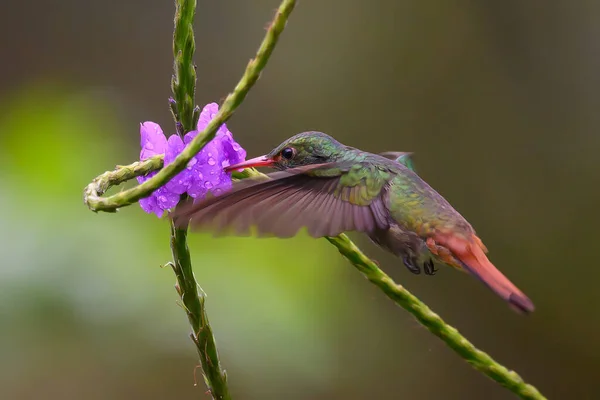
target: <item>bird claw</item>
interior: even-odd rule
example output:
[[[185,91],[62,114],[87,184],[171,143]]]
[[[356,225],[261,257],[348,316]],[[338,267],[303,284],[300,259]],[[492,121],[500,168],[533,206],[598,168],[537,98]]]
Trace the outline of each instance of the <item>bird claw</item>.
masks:
[[[408,270],[414,274],[418,275],[419,274],[421,273],[421,270],[412,259],[409,259],[408,257],[404,257],[406,258],[403,258],[403,261]]]
[[[428,259],[430,260],[424,262],[423,264],[423,268],[426,275],[430,275],[431,276],[435,275],[438,270],[437,268],[436,270],[434,263],[432,259]]]

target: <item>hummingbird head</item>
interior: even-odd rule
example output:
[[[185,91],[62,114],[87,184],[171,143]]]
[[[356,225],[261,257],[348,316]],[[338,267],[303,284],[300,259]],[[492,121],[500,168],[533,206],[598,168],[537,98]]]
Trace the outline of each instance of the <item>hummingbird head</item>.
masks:
[[[267,154],[262,156],[247,160],[243,162],[229,166],[224,169],[228,172],[235,170],[253,167],[267,166],[281,170],[307,165],[318,164],[334,161],[346,147],[330,136],[320,132],[312,131],[300,133],[286,140]]]

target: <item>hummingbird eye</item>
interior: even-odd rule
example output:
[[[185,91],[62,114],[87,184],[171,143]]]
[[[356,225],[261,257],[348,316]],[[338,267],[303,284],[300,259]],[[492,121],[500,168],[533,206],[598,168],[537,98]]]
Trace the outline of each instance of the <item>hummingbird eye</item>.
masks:
[[[287,160],[289,160],[293,158],[295,156],[296,152],[294,148],[288,147],[286,148],[284,148],[281,152],[281,157]]]

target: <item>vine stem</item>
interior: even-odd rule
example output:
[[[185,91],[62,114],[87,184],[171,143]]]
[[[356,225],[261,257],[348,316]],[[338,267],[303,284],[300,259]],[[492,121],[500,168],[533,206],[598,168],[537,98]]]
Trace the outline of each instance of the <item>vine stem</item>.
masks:
[[[227,384],[227,376],[221,365],[212,328],[207,317],[205,305],[206,295],[198,284],[194,275],[187,241],[188,227],[176,227],[171,222],[170,237],[170,245],[174,262],[168,264],[172,267],[176,277],[176,290],[180,297],[182,307],[186,312],[192,331],[190,336],[196,347],[202,369],[202,373],[210,394],[215,400],[230,400],[231,398]],[[169,102],[176,125],[178,134],[182,136],[187,132],[193,130],[195,123],[195,100],[196,74],[193,58],[195,50],[195,43],[193,27],[196,5],[196,0],[176,0],[173,40],[174,72],[171,82],[173,97]],[[179,205],[187,202],[187,196],[183,195],[180,200]]]
[[[478,349],[455,328],[448,324],[415,296],[402,286],[396,283],[357,247],[346,235],[342,234],[336,237],[325,237],[328,241],[336,247],[341,254],[371,282],[379,288],[390,299],[413,315],[423,326],[440,339],[474,368],[500,384],[521,398],[529,400],[542,400],[546,399],[535,387],[527,383],[515,372],[508,369],[496,361],[486,353]]]
[[[226,372],[222,369],[212,329],[207,316],[205,305],[206,295],[197,283],[192,269],[191,258],[187,243],[188,228],[176,227],[171,222],[171,246],[174,262],[169,264],[175,273],[177,282],[175,287],[181,299],[181,304],[187,314],[192,330],[190,337],[196,346],[201,364],[203,377],[211,395],[216,400],[230,400],[231,396],[228,388]]]
[[[325,239],[335,246],[342,256],[348,260],[356,269],[395,303],[406,310],[414,316],[416,320],[458,354],[462,358],[477,370],[506,388],[522,399],[529,400],[547,400],[534,386],[525,382],[516,372],[509,370],[486,353],[478,349],[455,328],[448,324],[425,304],[405,288],[395,282],[355,245],[346,235],[342,234],[336,237],[326,237]],[[105,173],[96,179],[91,185],[95,186],[92,190],[98,190],[108,183],[115,185],[122,183],[121,179],[125,180],[134,178],[138,174],[143,174],[145,170],[160,169],[161,156],[157,156],[142,163],[134,163],[128,166],[119,167],[114,171]],[[263,178],[267,176],[251,168],[240,172],[234,172],[234,178],[238,179],[253,178]]]

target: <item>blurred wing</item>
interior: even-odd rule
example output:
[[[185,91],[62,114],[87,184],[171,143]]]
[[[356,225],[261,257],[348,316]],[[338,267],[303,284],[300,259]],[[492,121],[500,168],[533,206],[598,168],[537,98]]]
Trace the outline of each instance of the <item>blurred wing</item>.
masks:
[[[388,152],[380,153],[379,155],[389,159],[393,160],[402,164],[414,172],[416,172],[412,156],[413,153],[409,152],[395,152],[392,151]]]
[[[335,236],[346,231],[371,232],[377,228],[385,229],[388,225],[387,213],[380,194],[372,197],[373,189],[368,190],[360,182],[352,187],[347,187],[341,184],[341,179],[352,169],[344,170],[330,164],[325,166],[308,166],[278,172],[268,175],[269,179],[249,179],[234,183],[232,190],[220,196],[207,199],[185,207],[173,214],[174,223],[180,227],[190,220],[192,228],[211,228],[220,234],[232,230],[238,234],[248,234],[253,225],[261,236],[292,237],[303,227],[307,228],[310,235],[314,237]],[[382,184],[379,193],[383,190]]]

